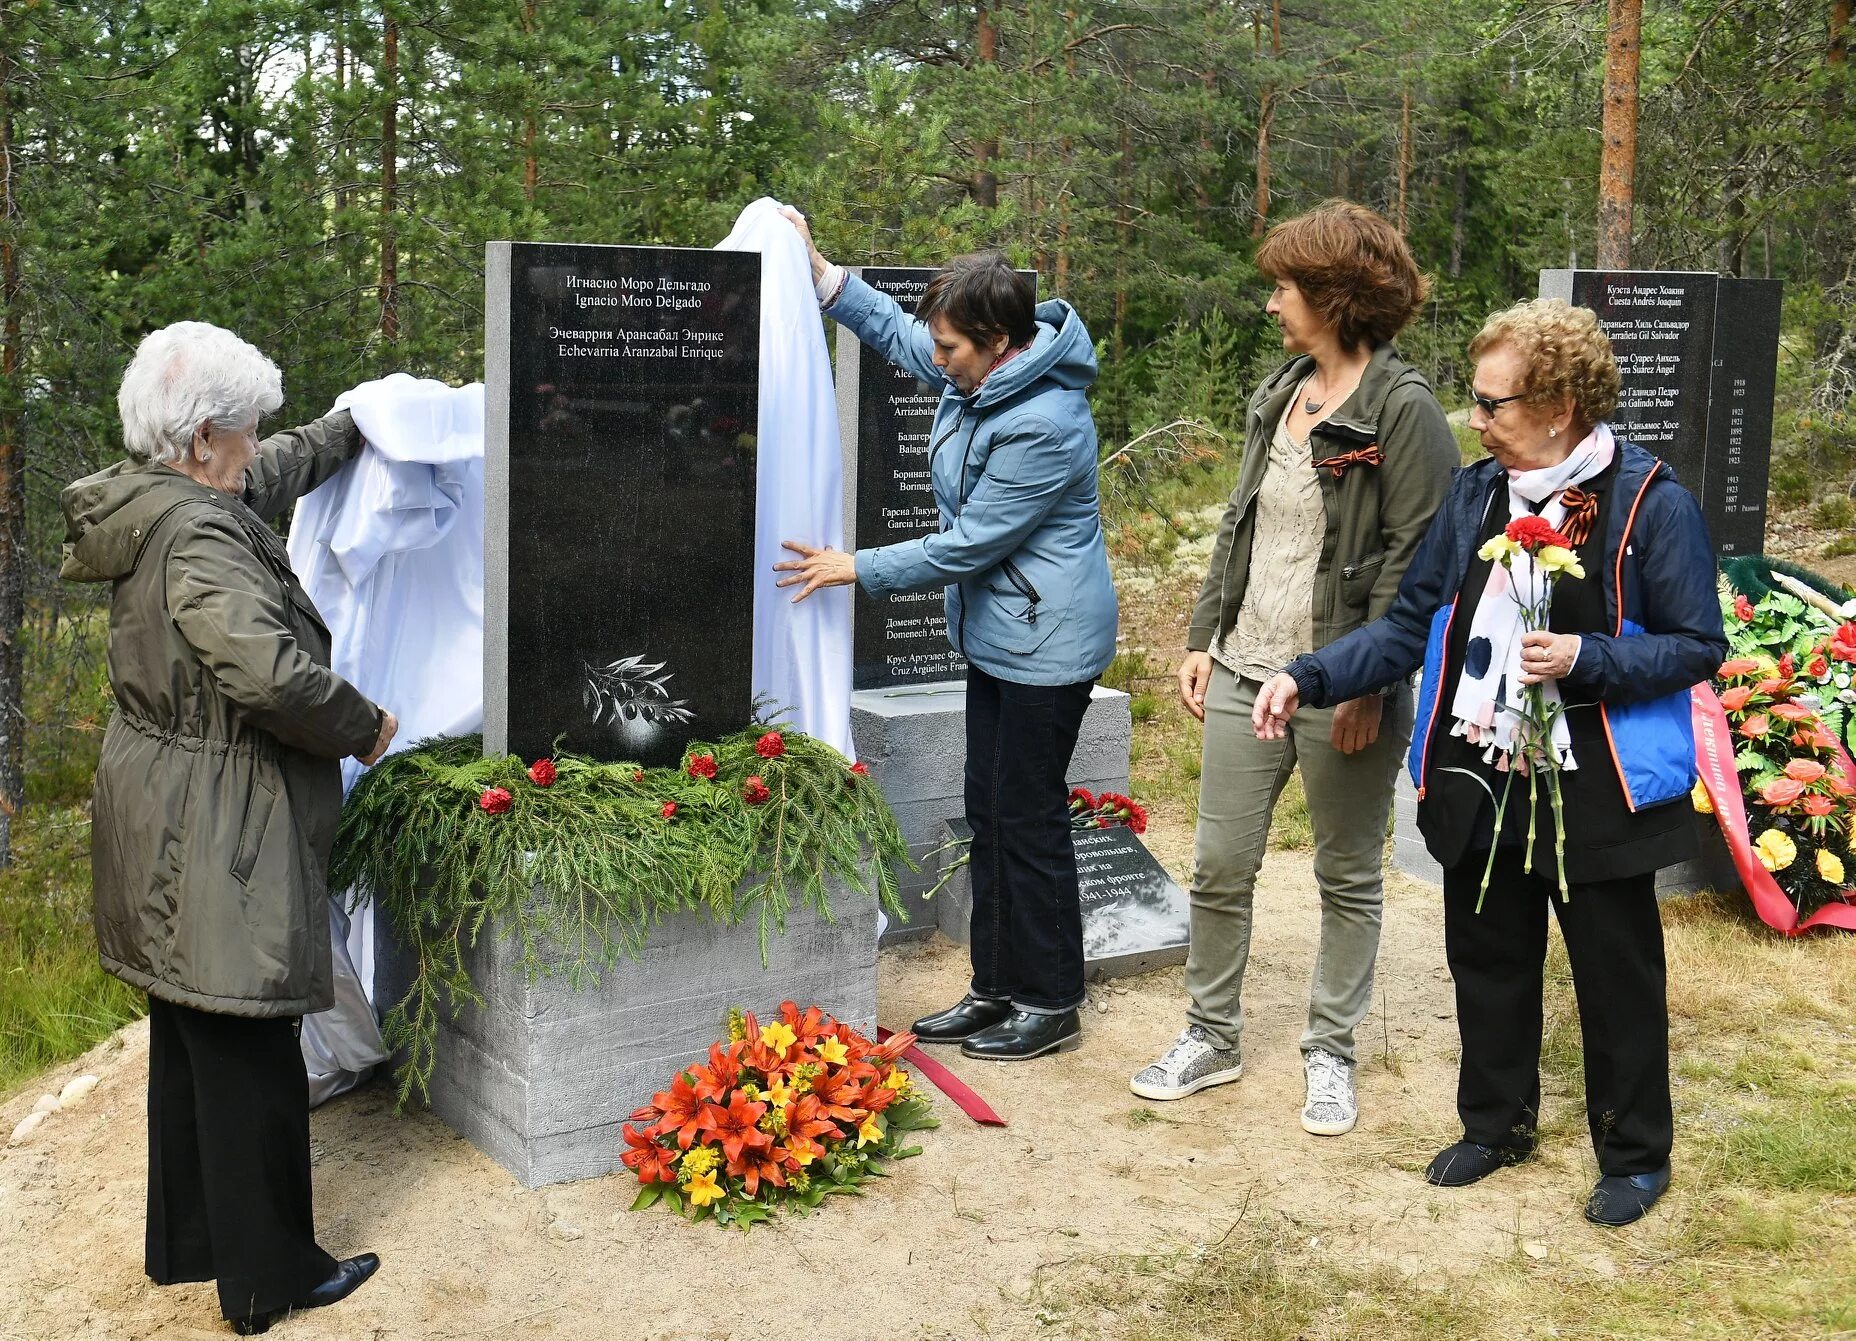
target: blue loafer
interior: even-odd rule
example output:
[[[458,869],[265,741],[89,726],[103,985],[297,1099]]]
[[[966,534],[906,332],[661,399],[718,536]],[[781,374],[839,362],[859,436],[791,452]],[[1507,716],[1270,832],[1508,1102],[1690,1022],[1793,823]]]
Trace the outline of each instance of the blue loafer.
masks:
[[[1643,1218],[1666,1190],[1671,1180],[1671,1168],[1666,1165],[1661,1169],[1651,1173],[1628,1175],[1608,1175],[1600,1178],[1594,1187],[1585,1209],[1586,1218],[1596,1224],[1612,1227],[1627,1225]]]

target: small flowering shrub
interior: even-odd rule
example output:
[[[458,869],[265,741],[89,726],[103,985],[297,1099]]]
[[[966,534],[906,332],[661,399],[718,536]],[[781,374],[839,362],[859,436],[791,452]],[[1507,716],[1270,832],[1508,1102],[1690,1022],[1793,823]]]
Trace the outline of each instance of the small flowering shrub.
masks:
[[[802,1214],[835,1193],[852,1193],[881,1172],[881,1164],[921,1153],[905,1141],[908,1133],[938,1126],[909,1074],[895,1062],[914,1042],[913,1034],[896,1035],[879,1045],[812,1006],[804,1010],[787,1000],[774,1021],[762,1026],[751,1013],[730,1012],[726,1041],[712,1045],[705,1060],[687,1068],[624,1124],[625,1163],[643,1184],[630,1209],[641,1210],[662,1204],[691,1218],[747,1228],[768,1218],[776,1205]]]

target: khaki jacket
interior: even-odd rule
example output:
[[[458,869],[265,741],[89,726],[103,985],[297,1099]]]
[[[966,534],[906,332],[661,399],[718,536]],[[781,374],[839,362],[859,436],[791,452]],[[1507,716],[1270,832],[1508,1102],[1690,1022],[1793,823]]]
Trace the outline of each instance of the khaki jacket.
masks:
[[[1310,443],[1327,517],[1312,599],[1315,650],[1381,615],[1391,607],[1404,571],[1448,489],[1459,456],[1453,433],[1425,378],[1388,344],[1377,348],[1359,384],[1340,409],[1313,430]],[[1208,571],[1192,614],[1187,645],[1190,651],[1207,651],[1234,625],[1246,589],[1254,527],[1253,506],[1269,458],[1268,441],[1297,386],[1313,367],[1312,358],[1299,356],[1288,361],[1261,385],[1250,401],[1244,460],[1216,537]],[[1338,461],[1350,453],[1382,456],[1380,463]]]
[[[362,442],[349,414],[341,412],[263,441],[241,497],[215,491],[158,462],[125,461],[71,485],[60,496],[68,527],[62,574],[68,580],[113,583],[108,660],[116,707],[104,737],[94,793],[92,847],[95,928],[104,968],[154,997],[208,1011],[253,1017],[300,1016],[332,1005],[331,943],[325,875],[341,806],[340,758],[371,749],[378,731],[379,709],[330,670],[331,636],[290,568],[283,543],[266,523],[334,472]]]

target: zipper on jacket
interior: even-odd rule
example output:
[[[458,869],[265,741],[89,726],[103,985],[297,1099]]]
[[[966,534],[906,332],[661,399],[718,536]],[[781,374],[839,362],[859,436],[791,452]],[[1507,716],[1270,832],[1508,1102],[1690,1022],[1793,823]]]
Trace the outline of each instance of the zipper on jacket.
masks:
[[[1035,624],[1037,620],[1037,607],[1041,600],[1039,593],[1011,560],[1002,561],[1001,567],[1008,580],[1029,603],[1025,618],[1028,624]]]

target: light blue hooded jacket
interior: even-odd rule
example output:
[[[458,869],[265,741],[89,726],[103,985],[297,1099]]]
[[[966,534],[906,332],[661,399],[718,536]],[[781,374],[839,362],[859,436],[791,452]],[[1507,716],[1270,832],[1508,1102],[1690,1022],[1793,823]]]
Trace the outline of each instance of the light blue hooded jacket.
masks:
[[[891,362],[931,386],[944,388],[932,430],[931,475],[942,529],[920,539],[855,553],[857,580],[872,595],[944,587],[949,639],[971,664],[999,679],[1033,685],[1064,685],[1095,679],[1107,668],[1115,653],[1118,608],[1100,518],[1097,478],[1097,437],[1085,394],[1097,371],[1091,339],[1078,314],[1062,300],[1036,306],[1037,332],[1031,345],[992,373],[972,396],[961,395],[934,363],[928,327],[852,275],[828,313]]]

